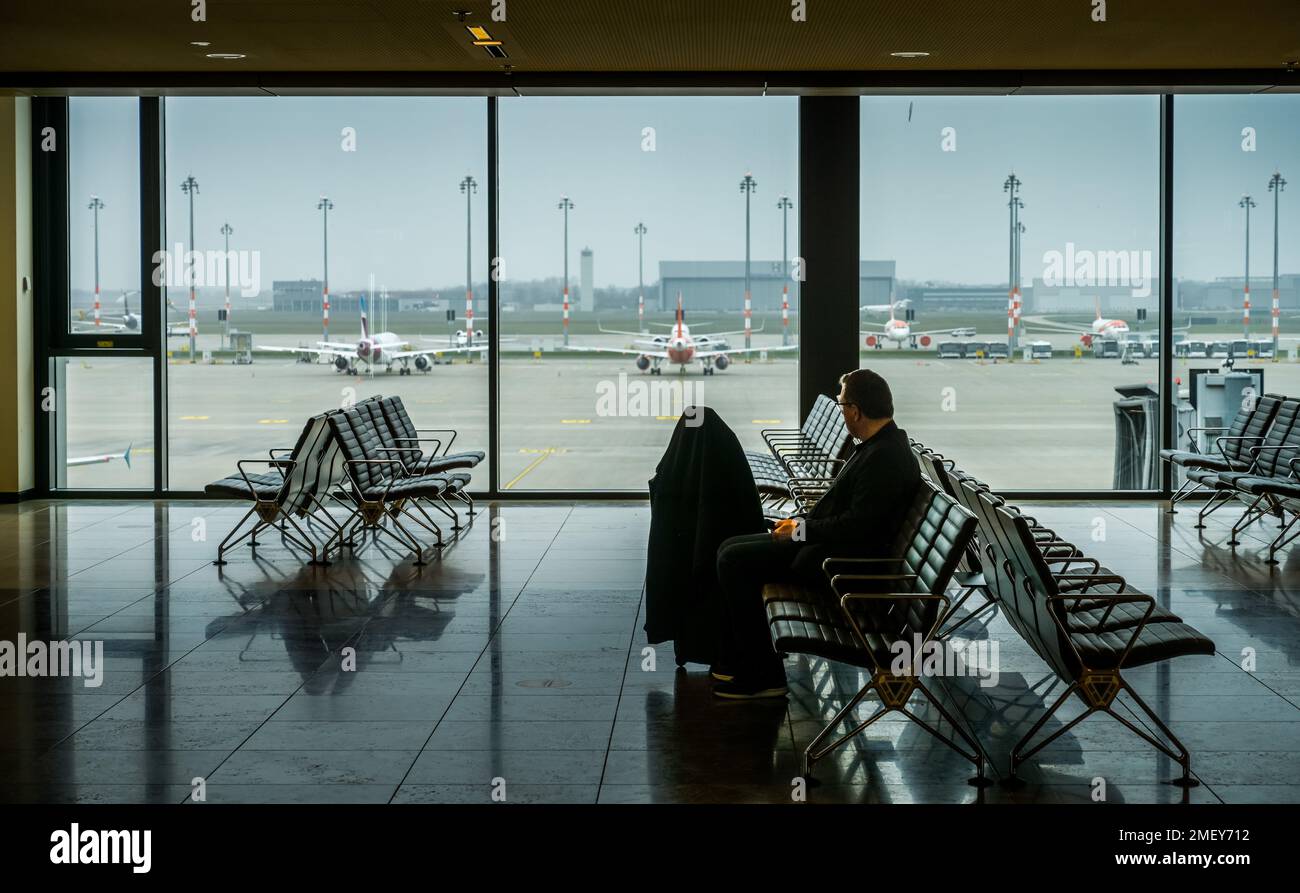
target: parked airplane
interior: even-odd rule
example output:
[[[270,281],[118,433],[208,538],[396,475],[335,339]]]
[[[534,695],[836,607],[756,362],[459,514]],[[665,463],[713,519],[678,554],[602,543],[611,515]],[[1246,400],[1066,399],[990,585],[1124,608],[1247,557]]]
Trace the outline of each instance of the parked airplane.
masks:
[[[1095,318],[1087,329],[1074,324],[1058,322],[1042,317],[1025,317],[1024,322],[1027,327],[1032,326],[1050,331],[1077,333],[1085,347],[1091,347],[1093,339],[1098,337],[1117,338],[1130,332],[1127,322],[1119,319],[1109,319],[1102,317],[1100,310],[1100,300],[1098,296],[1095,306]]]
[[[84,310],[78,310],[78,318],[73,324],[73,334],[91,334],[103,331],[139,333],[141,326],[140,315],[130,312],[128,299],[130,295],[138,294],[138,291],[124,291],[116,301],[124,306],[122,315],[105,316],[101,315],[97,321]]]
[[[123,454],[109,454],[69,458],[65,463],[67,467],[74,467],[95,464],[106,463],[120,459],[124,462],[129,470],[131,463],[130,457],[131,449],[131,445],[128,445]]]
[[[928,347],[931,342],[931,336],[954,333],[953,329],[918,332],[913,331],[909,322],[895,318],[894,309],[899,303],[891,303],[888,308],[890,318],[883,323],[864,323],[864,325],[881,328],[880,332],[859,331],[861,335],[866,335],[866,346],[872,348],[883,347],[885,340],[893,341],[901,350],[905,344],[914,349]]]
[[[385,371],[391,373],[396,363],[399,375],[409,375],[414,370],[426,373],[432,370],[431,353],[478,352],[485,351],[488,347],[483,343],[463,347],[427,348],[414,348],[410,342],[391,332],[370,333],[364,296],[360,302],[361,338],[356,344],[321,341],[314,347],[263,346],[258,349],[276,352],[331,357],[334,368],[339,372],[351,375],[359,374],[358,364],[364,365],[365,371],[372,372],[376,366],[383,366]]]
[[[860,306],[860,312],[877,313],[891,313],[894,307],[905,310],[910,308],[911,304],[910,299],[904,299],[890,304],[866,305]]]
[[[571,346],[566,349],[572,351],[613,353],[636,356],[636,367],[651,374],[662,374],[661,364],[665,361],[678,366],[680,372],[697,359],[701,361],[704,375],[712,375],[717,370],[724,370],[729,366],[733,355],[799,350],[797,345],[731,349],[723,336],[743,334],[743,331],[692,334],[684,321],[683,299],[679,291],[677,302],[676,319],[668,333],[652,335],[646,333],[610,330],[599,327],[600,332],[633,336],[635,349],[608,348],[584,346]]]

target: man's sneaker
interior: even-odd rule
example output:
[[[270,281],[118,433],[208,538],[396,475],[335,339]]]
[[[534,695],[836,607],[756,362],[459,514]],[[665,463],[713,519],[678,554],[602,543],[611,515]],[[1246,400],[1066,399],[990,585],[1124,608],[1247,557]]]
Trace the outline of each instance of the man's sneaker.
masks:
[[[710,669],[710,675],[715,681],[729,683],[735,680],[735,675],[728,666],[722,663],[714,664]]]
[[[720,698],[734,700],[745,700],[785,698],[789,691],[784,676],[777,678],[741,677],[729,681],[721,681],[714,685],[713,694]]]

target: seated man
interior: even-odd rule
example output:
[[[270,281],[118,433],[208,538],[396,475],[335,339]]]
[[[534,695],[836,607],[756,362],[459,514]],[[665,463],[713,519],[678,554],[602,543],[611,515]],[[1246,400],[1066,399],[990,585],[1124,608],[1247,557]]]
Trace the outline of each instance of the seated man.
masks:
[[[766,583],[796,581],[828,586],[821,564],[826,557],[885,557],[919,485],[920,471],[905,432],[894,423],[892,396],[885,379],[870,370],[860,369],[842,375],[838,401],[850,434],[858,441],[849,460],[842,467],[831,486],[806,516],[781,521],[772,532],[731,537],[718,550],[717,567],[730,635],[722,644],[723,661],[713,668],[716,696],[732,699],[784,697],[787,692],[783,663],[772,646],[760,591]]]

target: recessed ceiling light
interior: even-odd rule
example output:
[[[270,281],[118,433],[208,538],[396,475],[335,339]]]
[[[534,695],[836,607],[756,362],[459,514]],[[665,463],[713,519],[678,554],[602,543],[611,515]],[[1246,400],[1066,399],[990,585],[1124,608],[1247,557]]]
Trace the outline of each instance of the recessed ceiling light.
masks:
[[[205,47],[210,46],[210,42],[206,41],[191,41],[190,45],[198,47]]]
[[[210,59],[223,60],[236,60],[246,58],[246,55],[241,53],[209,53],[205,56]]]
[[[920,51],[904,51],[900,52],[892,52],[890,55],[897,58],[910,59],[928,57],[931,53]]]

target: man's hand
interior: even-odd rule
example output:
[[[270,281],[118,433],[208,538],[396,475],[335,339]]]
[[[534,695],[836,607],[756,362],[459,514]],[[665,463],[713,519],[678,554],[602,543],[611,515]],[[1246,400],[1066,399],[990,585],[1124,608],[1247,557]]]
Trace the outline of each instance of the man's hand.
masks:
[[[793,518],[780,520],[776,525],[772,532],[774,539],[779,540],[792,540],[799,521]]]

